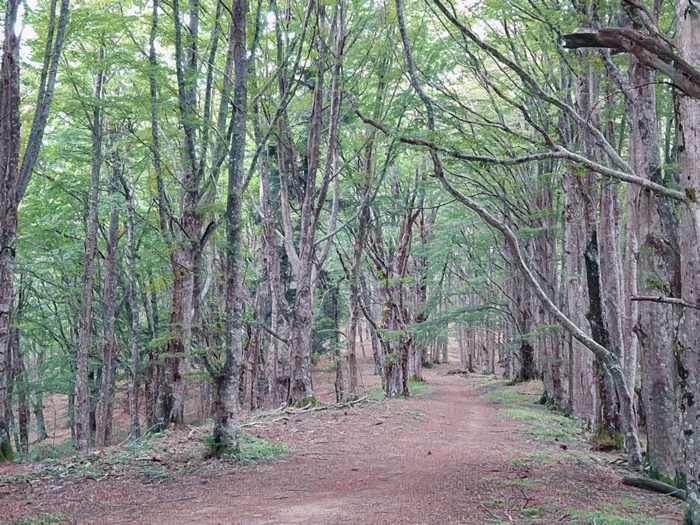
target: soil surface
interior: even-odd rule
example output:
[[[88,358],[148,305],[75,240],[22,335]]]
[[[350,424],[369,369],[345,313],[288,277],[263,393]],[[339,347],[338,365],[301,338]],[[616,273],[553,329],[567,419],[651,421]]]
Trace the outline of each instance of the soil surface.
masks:
[[[429,389],[409,399],[367,400],[353,406],[307,412],[281,413],[255,419],[244,430],[248,434],[286,445],[287,455],[252,464],[202,459],[202,443],[196,437],[205,430],[184,429],[171,432],[142,457],[132,457],[96,474],[85,474],[85,469],[61,470],[53,474],[30,477],[31,464],[0,466],[0,522],[30,523],[21,517],[48,515],[41,523],[118,524],[359,524],[411,524],[416,525],[512,523],[529,524],[680,524],[683,504],[667,497],[621,486],[624,469],[610,464],[620,456],[593,452],[588,441],[532,434],[528,423],[506,417],[497,404],[482,395],[488,378],[447,374],[455,365],[440,365],[423,372]],[[606,520],[607,513],[629,515],[619,521]],[[533,403],[539,392],[528,392]],[[89,457],[80,463],[89,468]]]

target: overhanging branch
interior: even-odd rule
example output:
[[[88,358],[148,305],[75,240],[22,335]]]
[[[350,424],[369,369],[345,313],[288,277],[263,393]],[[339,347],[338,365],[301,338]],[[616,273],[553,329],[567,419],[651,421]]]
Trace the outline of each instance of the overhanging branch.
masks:
[[[627,28],[615,28],[609,27],[594,31],[583,31],[563,36],[565,42],[564,47],[571,49],[588,48],[606,48],[632,54],[642,63],[665,74],[675,86],[689,96],[700,100],[700,72],[676,54],[666,42],[662,42],[639,31]]]
[[[603,176],[630,183],[677,201],[684,203],[689,202],[686,194],[680,191],[674,190],[635,175],[611,168],[593,161],[581,155],[572,152],[560,146],[552,146],[552,150],[518,157],[505,158],[490,156],[468,154],[447,148],[425,139],[399,135],[383,124],[362,114],[358,109],[356,113],[363,122],[376,128],[389,136],[395,137],[399,142],[428,149],[432,152],[437,152],[462,161],[503,166],[514,166],[546,160],[569,160]]]

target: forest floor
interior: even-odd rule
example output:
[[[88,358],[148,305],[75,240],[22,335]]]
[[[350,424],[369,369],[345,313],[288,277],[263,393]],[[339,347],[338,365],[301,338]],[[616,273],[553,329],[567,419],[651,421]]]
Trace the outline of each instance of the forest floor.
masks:
[[[538,384],[507,386],[504,381],[477,375],[448,374],[456,365],[439,365],[424,371],[425,385],[416,385],[416,395],[408,399],[382,400],[370,369],[364,376],[369,396],[357,405],[309,411],[276,411],[255,417],[243,428],[256,448],[254,455],[280,452],[263,461],[203,460],[205,427],[168,431],[156,438],[85,457],[65,457],[47,462],[0,465],[0,523],[19,525],[59,523],[92,524],[251,524],[463,525],[500,524],[657,525],[681,523],[683,503],[665,496],[623,486],[620,481],[626,470],[616,465],[620,454],[597,452],[576,422],[536,404],[541,388]],[[329,379],[329,371],[317,375],[318,385]],[[319,389],[332,390],[324,382]]]

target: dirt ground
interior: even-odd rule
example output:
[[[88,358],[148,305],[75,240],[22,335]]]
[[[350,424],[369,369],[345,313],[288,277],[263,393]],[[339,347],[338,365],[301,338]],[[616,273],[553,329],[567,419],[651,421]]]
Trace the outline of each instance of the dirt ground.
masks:
[[[201,459],[201,444],[190,429],[172,432],[162,448],[156,448],[142,458],[131,458],[134,468],[117,467],[98,476],[63,470],[42,477],[8,478],[30,472],[30,465],[0,467],[0,522],[41,515],[59,516],[45,523],[109,524],[280,524],[391,524],[462,525],[495,523],[661,525],[681,522],[682,504],[665,496],[648,493],[620,485],[624,470],[611,464],[618,456],[592,452],[586,440],[565,441],[532,434],[527,423],[506,417],[495,403],[482,396],[483,384],[491,380],[475,376],[447,375],[456,365],[441,365],[424,371],[429,388],[413,398],[387,401],[368,400],[355,406],[257,419],[244,429],[249,434],[286,445],[287,455],[252,465]],[[158,476],[143,466],[151,462],[160,468]],[[622,512],[625,517],[613,522],[614,512]],[[179,450],[179,455],[169,455],[170,448]]]

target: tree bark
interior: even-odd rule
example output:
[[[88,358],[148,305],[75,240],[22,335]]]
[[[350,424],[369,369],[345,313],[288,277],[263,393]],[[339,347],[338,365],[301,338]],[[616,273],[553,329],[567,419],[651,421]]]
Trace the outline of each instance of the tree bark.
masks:
[[[91,186],[85,248],[83,286],[77,349],[75,391],[75,437],[76,449],[80,452],[87,453],[90,447],[91,429],[90,419],[91,405],[89,382],[89,356],[93,331],[93,292],[95,259],[97,251],[98,210],[100,173],[103,157],[102,107],[99,103],[103,98],[104,86],[104,72],[100,69],[95,80],[93,97],[97,102],[92,111],[91,127],[92,137]],[[102,68],[104,60],[104,48],[100,48],[98,62]]]
[[[680,93],[675,104],[678,126],[678,161],[681,185],[690,197],[682,216],[680,227],[681,297],[685,302],[696,305],[700,303],[700,204],[697,197],[700,190],[700,100]],[[700,316],[697,309],[682,308],[675,349],[677,354],[685,460],[682,464],[687,484],[688,505],[685,522],[690,525],[700,525],[700,447],[698,443],[698,423],[700,419]],[[681,56],[695,68],[700,67],[700,58],[697,53],[700,48],[700,12],[692,0],[677,0],[676,7],[678,49]]]
[[[101,449],[111,445],[112,426],[115,389],[115,364],[118,345],[115,332],[115,321],[118,267],[117,253],[118,245],[119,213],[117,184],[123,172],[122,162],[119,151],[112,151],[112,169],[109,181],[110,205],[111,206],[104,274],[104,299],[103,328],[102,365],[100,396],[98,404],[98,414],[96,440],[97,447]]]
[[[130,330],[131,332],[130,363],[128,374],[128,403],[130,420],[129,429],[129,439],[136,440],[141,437],[141,428],[139,413],[139,393],[141,372],[140,313],[138,294],[137,256],[135,228],[133,183],[122,176],[121,180],[126,199],[127,264],[128,268],[128,284],[127,297],[131,318]]]
[[[269,302],[269,322],[266,316],[263,321],[269,323],[270,330],[276,334],[280,332],[284,318],[282,314],[284,305],[279,249],[280,249],[275,221],[270,180],[270,167],[268,151],[263,151],[259,160],[260,189],[259,195],[260,205],[260,213],[262,225],[262,257],[266,279],[266,285],[268,296],[265,303]],[[279,341],[277,337],[270,336],[267,355],[269,393],[273,407],[286,401],[289,389],[289,377],[287,372],[289,363],[288,348],[286,344]],[[262,133],[256,120],[255,129],[256,142],[261,143],[262,139]]]
[[[9,364],[12,333],[11,319],[14,299],[13,279],[17,233],[17,219],[18,197],[17,192],[20,137],[20,123],[19,106],[20,102],[19,81],[19,39],[14,30],[18,9],[19,1],[9,0],[6,5],[2,63],[0,70],[0,137],[0,462],[13,459],[13,454],[9,431],[7,381],[11,372]]]
[[[29,423],[30,415],[27,394],[28,390],[26,377],[24,360],[20,353],[20,332],[18,328],[12,328],[12,335],[11,346],[12,380],[16,390],[17,406],[17,431],[19,444],[18,448],[23,459],[26,460],[29,454]]]
[[[311,376],[312,332],[313,324],[313,301],[318,278],[318,271],[330,248],[331,236],[325,240],[325,246],[317,252],[317,231],[332,180],[337,182],[338,134],[341,99],[340,70],[345,44],[345,5],[341,2],[336,5],[329,33],[332,40],[330,48],[319,42],[318,58],[316,63],[317,73],[312,94],[312,104],[304,163],[306,167],[303,180],[298,177],[293,161],[295,155],[288,129],[283,131],[287,155],[282,157],[289,171],[296,180],[300,207],[298,236],[292,231],[289,198],[285,181],[281,181],[281,193],[284,234],[284,244],[296,282],[296,295],[291,313],[289,342],[291,359],[291,372],[289,402],[298,406],[314,400]],[[325,165],[321,167],[321,140],[326,126],[324,120],[324,105],[327,63],[329,54],[331,79],[328,94],[330,105],[328,113]],[[315,10],[316,28],[322,32],[327,31],[324,8],[311,2],[308,9]],[[338,191],[335,185],[332,209],[328,216],[329,231],[333,231],[337,209]]]
[[[232,126],[233,136],[229,160],[226,218],[227,243],[226,248],[226,309],[225,360],[220,373],[215,379],[216,397],[215,424],[213,434],[213,455],[219,457],[230,454],[238,450],[238,415],[240,410],[239,391],[239,376],[243,350],[242,343],[242,294],[243,282],[242,229],[242,203],[245,186],[245,175],[246,127],[248,111],[247,81],[248,67],[246,40],[246,14],[248,10],[248,0],[236,0],[233,4],[232,20],[230,31],[230,43],[233,47],[235,78],[234,85]]]
[[[668,305],[647,302],[641,303],[629,301],[629,310],[637,340],[641,348],[641,396],[646,415],[647,453],[651,476],[680,482],[677,468],[681,461],[680,426],[677,416],[678,406],[677,363],[672,349],[678,320],[678,309]],[[676,219],[672,210],[673,204],[667,199],[631,185],[628,188],[628,271],[633,272],[628,288],[628,297],[658,293],[680,297],[680,259]],[[629,84],[625,90],[630,121],[630,164],[637,174],[661,184],[661,161],[659,153],[659,129],[656,106],[655,75],[653,70],[631,56],[629,68]],[[627,374],[631,381],[635,376],[636,348],[627,348],[625,358]]]
[[[173,284],[169,323],[169,331],[164,368],[164,379],[159,398],[158,420],[161,427],[171,424],[182,424],[184,420],[184,406],[186,385],[185,375],[189,367],[188,358],[192,343],[192,324],[197,315],[194,310],[198,303],[195,299],[195,274],[198,270],[202,245],[202,191],[201,184],[203,166],[198,162],[196,125],[197,119],[197,81],[199,58],[198,44],[199,34],[199,3],[192,2],[187,13],[187,32],[183,38],[182,14],[179,7],[179,0],[174,0],[173,5],[173,16],[175,32],[175,59],[180,128],[182,133],[180,191],[178,227],[171,249],[170,258],[173,275]]]

